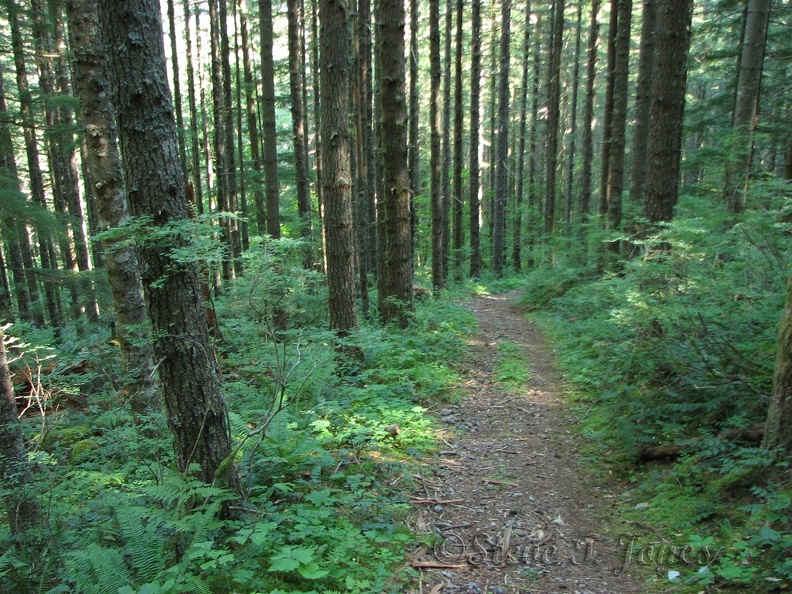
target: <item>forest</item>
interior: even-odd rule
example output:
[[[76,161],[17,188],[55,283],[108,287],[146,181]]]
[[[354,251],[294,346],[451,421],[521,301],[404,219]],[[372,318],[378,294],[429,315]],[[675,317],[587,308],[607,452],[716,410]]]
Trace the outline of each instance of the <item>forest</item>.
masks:
[[[585,471],[614,489],[620,521],[683,550],[718,551],[710,560],[671,569],[654,560],[635,570],[643,592],[766,592],[792,589],[792,35],[792,4],[778,0],[492,0],[356,0],[258,0],[0,0],[0,496],[0,592],[19,593],[155,594],[206,593],[417,592],[422,570],[410,553],[435,548],[441,535],[414,530],[415,494],[442,477],[433,462],[449,448],[440,410],[465,410],[470,345],[478,330],[469,299],[506,294],[552,345]],[[525,362],[502,347],[492,375],[506,391],[526,386]],[[530,567],[533,591],[555,591]]]

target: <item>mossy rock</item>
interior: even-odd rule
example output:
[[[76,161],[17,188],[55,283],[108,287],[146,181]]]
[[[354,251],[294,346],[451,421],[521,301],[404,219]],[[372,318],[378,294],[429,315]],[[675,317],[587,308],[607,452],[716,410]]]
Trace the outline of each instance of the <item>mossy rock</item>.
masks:
[[[84,439],[77,442],[72,445],[70,453],[70,462],[73,464],[79,464],[94,455],[97,447],[97,443],[95,439],[90,438],[88,439]]]

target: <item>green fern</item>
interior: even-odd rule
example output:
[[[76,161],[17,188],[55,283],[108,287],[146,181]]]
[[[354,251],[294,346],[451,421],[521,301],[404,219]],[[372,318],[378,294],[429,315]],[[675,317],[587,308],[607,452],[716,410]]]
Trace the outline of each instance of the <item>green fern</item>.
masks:
[[[91,543],[84,548],[67,554],[66,563],[69,577],[75,584],[75,591],[84,594],[105,594],[118,592],[122,588],[132,585],[133,581],[124,560],[123,552],[118,549],[103,547],[97,544]]]
[[[150,509],[139,507],[121,507],[116,512],[121,534],[125,544],[124,551],[132,573],[142,583],[153,581],[164,568],[165,548],[162,536],[158,534],[156,524],[152,520],[152,514]]]

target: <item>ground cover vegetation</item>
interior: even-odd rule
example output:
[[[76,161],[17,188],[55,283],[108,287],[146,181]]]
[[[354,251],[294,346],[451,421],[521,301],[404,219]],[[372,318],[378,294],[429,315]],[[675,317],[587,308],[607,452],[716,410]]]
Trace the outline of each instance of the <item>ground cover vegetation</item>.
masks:
[[[479,2],[356,3],[135,0],[0,0],[0,36],[0,473],[6,522],[0,528],[1,587],[20,592],[356,592],[397,589],[406,533],[404,484],[438,440],[426,407],[453,394],[455,368],[471,318],[452,303],[472,291],[521,289],[521,302],[553,337],[578,398],[582,432],[591,442],[590,458],[623,479],[639,534],[660,533],[667,544],[719,551],[718,557],[669,575],[671,589],[784,589],[790,586],[789,456],[792,446],[792,304],[789,300],[792,151],[789,125],[791,4],[768,0]],[[507,342],[493,371],[506,389],[519,390],[530,370]]]
[[[762,431],[770,402],[779,315],[784,306],[785,280],[789,275],[788,190],[772,180],[756,185],[751,197],[757,207],[734,218],[723,206],[695,195],[682,197],[675,218],[643,241],[641,255],[604,274],[593,265],[577,266],[574,253],[567,251],[557,264],[528,274],[521,302],[551,336],[573,390],[582,433],[589,441],[586,457],[624,481],[623,505],[634,527],[635,558],[662,571],[673,566],[668,587],[691,592],[709,588],[759,592],[786,588],[792,579],[790,560],[790,460],[785,452],[762,447]],[[678,562],[686,547],[695,552],[686,563]],[[711,553],[695,562],[693,557],[706,549]]]
[[[223,339],[218,345],[234,445],[234,461],[241,477],[242,496],[177,472],[161,413],[135,423],[118,382],[118,347],[106,329],[70,336],[68,348],[51,349],[52,332],[19,325],[12,327],[18,340],[9,345],[11,368],[31,381],[24,428],[36,474],[29,488],[44,508],[41,526],[15,538],[5,526],[1,533],[0,590],[19,592],[315,592],[365,592],[395,590],[412,574],[403,567],[404,551],[415,539],[406,526],[412,472],[422,472],[423,458],[437,448],[439,427],[426,413],[428,404],[453,399],[457,379],[452,363],[462,356],[463,337],[474,325],[469,313],[450,303],[433,300],[415,312],[410,332],[365,323],[352,341],[366,356],[339,375],[334,333],[328,333],[323,291],[316,276],[300,267],[300,243],[282,239],[250,248],[248,274],[215,303]],[[280,333],[274,327],[274,314],[301,321],[297,330]],[[223,503],[231,502],[234,519],[217,519]],[[103,387],[87,395],[90,383]]]

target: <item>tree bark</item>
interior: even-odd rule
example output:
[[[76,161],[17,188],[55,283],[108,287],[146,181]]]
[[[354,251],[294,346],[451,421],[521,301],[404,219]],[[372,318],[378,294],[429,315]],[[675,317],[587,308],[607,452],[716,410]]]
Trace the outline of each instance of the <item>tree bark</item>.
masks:
[[[649,120],[651,112],[651,89],[653,76],[655,49],[656,17],[657,5],[656,0],[643,0],[642,19],[637,84],[635,93],[634,122],[631,153],[631,175],[630,198],[633,203],[640,204],[644,198],[647,170],[647,146],[649,135]]]
[[[275,104],[276,103],[274,77],[273,43],[272,0],[259,0],[260,35],[261,47],[262,94],[261,101],[262,116],[263,150],[263,166],[265,177],[265,188],[267,220],[267,233],[274,238],[280,238],[279,188],[278,173],[277,138]]]
[[[581,180],[580,200],[581,222],[586,223],[590,212],[592,191],[593,146],[594,105],[597,55],[597,44],[599,27],[598,22],[598,14],[600,6],[600,0],[592,0],[591,16],[587,49],[586,93],[583,120],[583,135],[581,140],[583,157]]]
[[[560,76],[561,54],[563,38],[564,12],[564,0],[554,0],[553,5],[553,15],[550,54],[550,64],[548,70],[548,107],[545,192],[545,234],[552,235],[555,225],[555,208],[557,177],[558,137],[560,122],[560,99],[561,89]]]
[[[323,212],[326,241],[326,254],[330,328],[342,336],[348,335],[357,325],[355,278],[355,248],[352,203],[351,145],[348,122],[349,106],[349,42],[347,26],[349,17],[347,4],[339,0],[319,0],[320,33],[321,115]]]
[[[101,43],[96,0],[67,0],[70,48],[73,56],[72,67],[75,96],[80,100],[79,120],[85,132],[87,148],[87,164],[92,180],[97,212],[97,228],[100,233],[127,223],[129,218],[122,168],[117,143],[117,133],[105,64],[105,53]],[[105,264],[117,319],[117,336],[121,346],[126,382],[124,391],[136,416],[149,413],[159,405],[147,316],[137,258],[133,247],[124,240],[105,238],[102,242]]]
[[[573,202],[574,188],[573,189],[577,136],[577,124],[578,96],[580,61],[582,22],[582,2],[578,2],[577,8],[575,34],[575,46],[573,62],[572,95],[570,110],[569,140],[566,185],[566,222],[569,227],[572,221]]]
[[[464,198],[463,193],[463,174],[464,164],[463,159],[464,135],[463,59],[464,37],[464,0],[456,0],[456,39],[454,87],[454,155],[453,178],[453,192],[452,196],[453,204],[453,267],[455,280],[460,281],[463,275],[462,267],[463,263],[464,236],[463,225]]]
[[[305,149],[305,120],[303,100],[303,81],[304,77],[302,47],[302,35],[298,0],[287,0],[289,62],[290,103],[292,119],[292,133],[294,156],[295,180],[298,215],[300,221],[299,230],[300,236],[305,243],[303,262],[303,268],[310,270],[313,265],[313,252],[310,244],[311,230],[311,211],[307,156]]]
[[[440,103],[441,87],[441,37],[439,23],[439,0],[430,0],[430,22],[429,27],[430,49],[430,172],[432,259],[432,284],[434,288],[440,290],[444,288],[445,280],[443,266],[444,227],[443,222],[443,199],[441,181],[442,171],[441,140],[442,132]]]
[[[732,122],[733,138],[730,155],[726,165],[725,187],[724,193],[728,209],[734,213],[741,212],[745,206],[745,198],[749,185],[753,146],[753,137],[757,122],[765,50],[771,5],[771,0],[750,0],[747,9],[737,83],[735,105]]]
[[[519,101],[519,118],[518,141],[516,175],[515,204],[513,227],[512,265],[515,272],[519,272],[522,267],[522,244],[523,200],[525,171],[525,149],[526,143],[528,86],[530,81],[529,72],[531,44],[531,4],[530,0],[526,2],[523,36],[522,68]]]
[[[409,312],[412,308],[412,282],[413,278],[409,173],[407,155],[407,136],[405,80],[404,33],[405,19],[403,3],[399,0],[381,0],[378,27],[380,38],[380,78],[382,169],[383,191],[381,198],[381,219],[379,225],[380,275],[378,279],[378,307],[381,318],[385,321],[396,321],[402,328],[407,326]]]
[[[104,0],[98,3],[102,35],[108,51],[108,71],[117,121],[131,215],[151,217],[151,226],[164,230],[173,225],[171,245],[144,241],[139,248],[142,281],[154,337],[153,347],[167,411],[168,425],[173,435],[177,469],[191,473],[191,464],[198,464],[197,477],[210,484],[219,479],[235,489],[238,483],[233,464],[228,463],[231,447],[227,410],[220,386],[220,372],[210,339],[196,263],[177,260],[172,250],[189,248],[189,238],[178,230],[178,223],[188,218],[189,211],[178,153],[177,135],[173,119],[173,106],[168,86],[159,3],[154,0],[129,0],[123,3]]]
[[[644,207],[644,216],[651,223],[671,220],[678,195],[683,116],[684,112],[688,54],[692,13],[692,0],[673,0],[662,6],[658,6],[658,13],[655,66],[652,93],[652,107],[649,125],[650,131],[647,150],[648,156],[648,166]]]
[[[787,455],[792,453],[792,278],[788,284],[786,306],[779,327],[777,342],[777,350],[771,400],[765,425],[765,431],[762,446],[766,448],[781,448]]]
[[[504,275],[505,261],[506,206],[507,202],[508,186],[509,110],[510,90],[509,74],[510,70],[510,51],[511,37],[510,33],[511,15],[511,0],[503,0],[501,8],[501,29],[499,61],[498,110],[497,120],[498,124],[495,170],[495,193],[493,201],[493,252],[492,267],[493,273],[498,279]]]
[[[470,94],[470,142],[469,165],[469,204],[470,266],[470,278],[479,278],[481,271],[480,232],[480,201],[479,197],[480,183],[479,157],[480,153],[480,90],[481,68],[481,5],[480,0],[471,0],[471,71]]]

